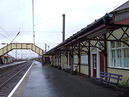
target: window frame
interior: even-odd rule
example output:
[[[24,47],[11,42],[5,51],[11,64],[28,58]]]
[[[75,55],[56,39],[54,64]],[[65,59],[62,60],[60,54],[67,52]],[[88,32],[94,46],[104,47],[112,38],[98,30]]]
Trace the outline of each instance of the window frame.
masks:
[[[108,52],[109,55],[108,60],[109,58],[109,62],[108,66],[112,68],[116,68],[125,69],[129,69],[129,65],[128,61],[127,63],[128,65],[123,64],[125,63],[124,60],[125,57],[123,56],[125,56],[124,51],[125,53],[125,49],[129,50],[129,47],[124,45],[125,44],[121,42],[121,46],[118,47],[117,44],[119,42],[114,42],[114,43],[113,42],[109,42],[109,54]],[[121,59],[119,60],[117,59],[118,57],[118,53],[119,49],[121,53]],[[115,55],[114,56],[116,57],[113,58],[112,52],[114,51]],[[116,60],[115,65],[112,60],[115,59]],[[114,47],[112,49],[112,44],[110,43],[113,43],[113,45]],[[119,62],[120,60],[121,61],[120,64]],[[118,62],[119,64],[119,67],[118,64],[117,66]],[[128,66],[128,67],[124,67],[127,66]],[[115,43],[115,47],[114,44]],[[127,58],[129,58],[128,56]]]

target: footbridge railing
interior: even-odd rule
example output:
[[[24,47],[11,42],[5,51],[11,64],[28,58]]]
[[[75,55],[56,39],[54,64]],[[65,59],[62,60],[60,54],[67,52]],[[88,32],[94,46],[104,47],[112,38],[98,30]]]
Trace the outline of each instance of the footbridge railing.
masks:
[[[11,51],[15,49],[29,49],[33,51],[41,56],[44,54],[44,51],[40,48],[34,44],[32,43],[12,43],[8,44],[4,47],[0,49],[0,56],[4,55]]]

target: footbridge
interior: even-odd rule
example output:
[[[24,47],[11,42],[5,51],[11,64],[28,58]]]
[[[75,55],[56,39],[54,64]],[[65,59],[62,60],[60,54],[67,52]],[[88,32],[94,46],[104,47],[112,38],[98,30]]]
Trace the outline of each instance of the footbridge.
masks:
[[[44,51],[40,48],[34,44],[32,43],[12,43],[8,44],[4,47],[0,49],[0,56],[4,55],[11,51],[15,49],[26,49],[31,50],[41,56],[44,54]]]

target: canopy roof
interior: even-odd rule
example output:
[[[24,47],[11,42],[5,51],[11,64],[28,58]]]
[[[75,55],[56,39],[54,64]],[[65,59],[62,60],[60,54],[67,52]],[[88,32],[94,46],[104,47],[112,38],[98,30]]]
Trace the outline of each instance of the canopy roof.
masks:
[[[48,54],[52,54],[53,52],[58,50],[64,47],[64,46],[68,46],[83,39],[90,39],[94,37],[98,37],[97,36],[105,33],[109,30],[112,30],[117,29],[121,26],[129,26],[129,1],[127,1],[127,2],[123,4],[114,10],[109,13],[104,15],[104,16],[97,20],[96,20],[92,23],[88,25],[84,28],[79,31],[71,36],[71,37],[68,38],[63,42],[47,52],[45,53]],[[122,11],[120,13],[120,10],[124,10]]]

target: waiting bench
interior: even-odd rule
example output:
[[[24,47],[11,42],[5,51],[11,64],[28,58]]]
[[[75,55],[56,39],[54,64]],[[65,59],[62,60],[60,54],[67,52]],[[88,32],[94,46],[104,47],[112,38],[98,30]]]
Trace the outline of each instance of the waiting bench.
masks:
[[[100,81],[101,81],[107,85],[118,85],[119,83],[120,80],[121,82],[123,75],[112,73],[104,72],[100,72],[100,79],[99,77]]]
[[[65,69],[65,71],[74,75],[78,74],[77,73],[77,71],[78,65],[74,65],[73,67],[71,66],[67,66]]]

